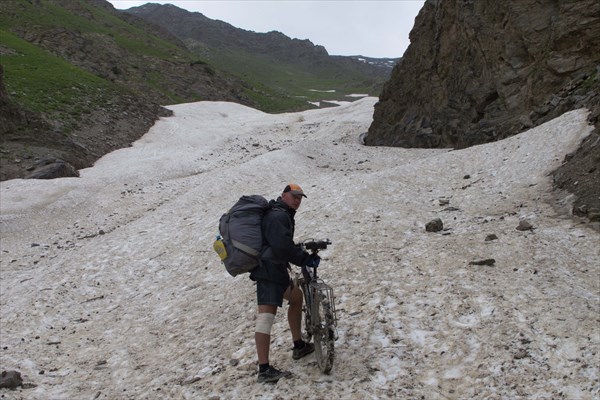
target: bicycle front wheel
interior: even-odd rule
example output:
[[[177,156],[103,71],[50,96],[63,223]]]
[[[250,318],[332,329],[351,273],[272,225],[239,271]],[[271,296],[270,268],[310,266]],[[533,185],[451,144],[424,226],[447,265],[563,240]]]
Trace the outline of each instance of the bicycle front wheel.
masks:
[[[313,331],[311,321],[311,311],[312,311],[311,307],[312,301],[309,294],[310,292],[308,285],[302,284],[301,288],[302,288],[304,298],[304,302],[302,312],[302,325],[303,323],[302,338],[304,342],[310,342],[313,336]]]
[[[315,288],[313,295],[313,300],[311,306],[313,333],[316,359],[319,367],[322,372],[328,374],[332,368],[334,360],[335,326],[335,318],[332,304],[333,296],[328,296],[326,289],[319,288]]]

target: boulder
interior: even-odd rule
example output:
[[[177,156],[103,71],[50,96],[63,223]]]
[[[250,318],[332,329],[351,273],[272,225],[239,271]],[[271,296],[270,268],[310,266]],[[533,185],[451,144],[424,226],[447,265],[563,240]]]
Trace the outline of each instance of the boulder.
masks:
[[[65,177],[79,177],[79,173],[72,165],[67,162],[63,160],[58,159],[53,162],[47,164],[37,168],[30,174],[25,179],[51,179]]]
[[[425,227],[427,232],[438,232],[443,230],[443,223],[441,219],[437,218],[427,223]]]
[[[23,381],[20,372],[12,370],[8,371],[2,371],[0,378],[0,389],[5,388],[11,389],[15,389],[19,386],[23,386]]]
[[[529,230],[529,231],[533,230],[534,227],[533,226],[529,221],[525,220],[520,220],[520,221],[517,227],[516,226],[516,230],[522,231],[526,231]]]

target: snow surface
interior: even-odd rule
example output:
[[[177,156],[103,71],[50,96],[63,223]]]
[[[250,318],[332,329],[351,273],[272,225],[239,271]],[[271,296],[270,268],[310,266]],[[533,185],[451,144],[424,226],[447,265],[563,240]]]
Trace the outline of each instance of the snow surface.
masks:
[[[599,399],[600,347],[600,235],[557,211],[548,174],[590,133],[585,110],[576,110],[510,139],[457,151],[360,146],[358,138],[369,127],[376,99],[369,97],[339,107],[273,116],[232,103],[205,102],[172,106],[175,116],[162,119],[134,146],[108,154],[78,177],[50,180],[12,180],[1,183],[0,369],[21,371],[26,387],[0,393],[5,399],[227,399],[250,398],[369,399],[388,398],[463,399]],[[275,385],[256,384],[256,360],[254,342],[255,288],[247,276],[233,278],[227,275],[212,247],[219,217],[244,193],[275,198],[289,181],[299,183],[308,195],[297,215],[297,240],[330,238],[334,244],[324,253],[320,274],[335,290],[339,321],[335,363],[331,376],[320,373],[313,355],[293,362],[285,312],[279,312],[273,331],[271,363],[294,374]],[[425,232],[425,224],[438,216],[445,223],[442,233]],[[534,225],[532,232],[515,230],[521,218]],[[494,258],[493,267],[469,263]],[[568,195],[559,206],[568,209]],[[485,241],[490,233],[499,238]]]

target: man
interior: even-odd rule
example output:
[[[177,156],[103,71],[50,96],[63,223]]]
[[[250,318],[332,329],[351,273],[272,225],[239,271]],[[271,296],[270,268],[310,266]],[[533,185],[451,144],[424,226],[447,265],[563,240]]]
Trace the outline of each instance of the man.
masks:
[[[318,256],[309,254],[293,241],[295,223],[294,216],[306,196],[300,186],[296,184],[288,184],[279,199],[270,201],[270,208],[264,216],[262,226],[265,244],[262,252],[260,265],[250,273],[250,278],[256,282],[257,289],[258,314],[256,323],[255,340],[259,365],[258,382],[267,382],[276,383],[280,378],[290,376],[290,372],[278,370],[269,364],[270,335],[271,329],[278,307],[282,307],[283,299],[289,301],[288,320],[294,344],[293,353],[293,359],[297,360],[313,352],[314,344],[304,342],[301,337],[301,322],[303,298],[302,291],[292,283],[288,270],[291,263],[299,266],[306,265],[310,267],[318,266],[320,260]]]

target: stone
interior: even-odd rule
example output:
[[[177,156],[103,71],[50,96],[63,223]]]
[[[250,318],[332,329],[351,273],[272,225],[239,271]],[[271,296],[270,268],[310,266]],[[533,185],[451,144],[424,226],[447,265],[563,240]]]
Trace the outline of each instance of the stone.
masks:
[[[473,261],[469,262],[469,265],[478,265],[493,266],[495,263],[495,259],[482,259],[484,260]]]
[[[517,230],[522,231],[533,230],[533,226],[529,221],[525,220],[520,220],[519,224],[516,228]]]
[[[437,218],[427,223],[425,227],[427,232],[438,232],[443,230],[443,223],[441,219]]]
[[[459,208],[450,206],[451,207],[447,207],[442,211],[451,212],[460,211],[460,209]]]
[[[44,165],[36,169],[30,174],[25,179],[52,179],[64,177],[79,177],[79,173],[72,165],[65,161],[61,160],[56,160],[56,161],[46,165]]]
[[[0,389],[5,388],[11,389],[15,389],[19,386],[23,386],[23,381],[20,372],[12,370],[7,371],[2,371],[0,378]]]
[[[529,353],[525,350],[519,350],[518,352],[514,354],[514,359],[518,360],[521,359],[528,357],[529,357]]]

